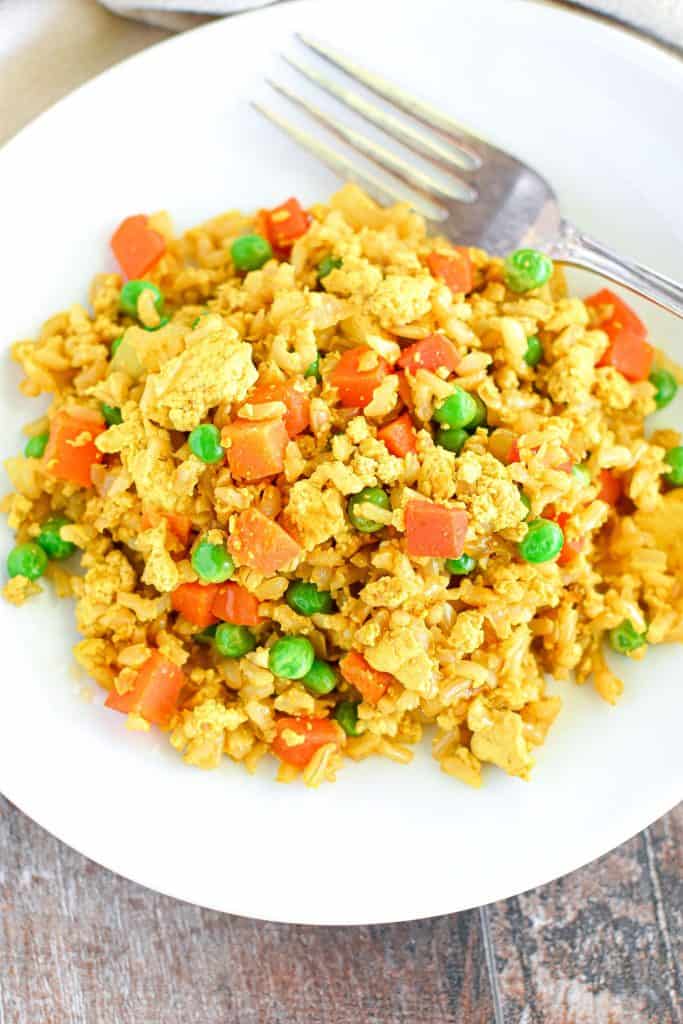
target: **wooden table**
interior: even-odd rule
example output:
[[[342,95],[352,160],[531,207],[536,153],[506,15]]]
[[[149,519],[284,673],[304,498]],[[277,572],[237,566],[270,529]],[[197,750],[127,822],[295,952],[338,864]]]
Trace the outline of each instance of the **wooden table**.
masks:
[[[683,933],[682,865],[683,807],[598,862],[529,894],[481,909],[420,922],[387,926],[324,929],[268,924],[202,910],[153,893],[108,872],[58,842],[0,797],[0,1024],[372,1024],[682,1024],[681,937]],[[2,0],[3,32],[21,22],[18,45],[6,48],[7,34],[0,41],[0,142],[54,100],[111,63],[163,37],[165,33],[111,17],[91,0]]]
[[[61,844],[0,797],[0,1024],[451,1024],[681,1024],[683,908],[682,892],[683,806],[596,863],[530,893],[476,910],[407,924],[349,928],[318,928],[269,924],[203,910],[148,891],[101,868]]]

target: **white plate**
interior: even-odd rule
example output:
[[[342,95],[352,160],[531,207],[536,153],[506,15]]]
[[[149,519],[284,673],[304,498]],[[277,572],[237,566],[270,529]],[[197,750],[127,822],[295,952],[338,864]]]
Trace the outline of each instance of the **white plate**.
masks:
[[[212,25],[162,44],[101,76],[42,116],[0,153],[0,279],[3,283],[0,330],[4,342],[34,332],[43,318],[72,301],[85,301],[90,274],[111,264],[106,243],[113,225],[130,212],[168,208],[183,228],[230,206],[269,205],[295,193],[308,202],[325,197],[339,183],[251,110],[248,98],[267,95],[264,75],[284,75],[277,53],[296,50],[294,30],[314,33],[474,125],[540,168],[556,184],[567,214],[616,248],[680,277],[683,242],[680,197],[683,133],[674,131],[683,107],[683,66],[629,35],[557,9],[499,0],[471,4],[424,0],[417,4],[348,0],[343,4],[296,2]],[[623,664],[628,686],[619,709],[609,708],[587,687],[561,686],[567,705],[538,758],[534,780],[529,786],[491,769],[484,789],[476,793],[441,774],[425,748],[408,768],[377,760],[345,767],[337,784],[317,791],[274,785],[269,770],[252,779],[230,762],[213,774],[186,768],[161,734],[127,733],[122,718],[101,708],[101,694],[84,704],[69,652],[76,639],[71,605],[45,596],[21,610],[0,606],[4,656],[0,784],[8,797],[43,826],[89,857],[151,888],[212,908],[273,920],[309,923],[387,922],[449,912],[496,900],[548,881],[604,853],[671,808],[682,795],[680,650],[654,649],[643,665]],[[7,455],[21,446],[19,425],[35,415],[35,405],[17,395],[18,371],[5,360],[0,380],[0,436]],[[659,343],[683,353],[681,323],[639,303]]]

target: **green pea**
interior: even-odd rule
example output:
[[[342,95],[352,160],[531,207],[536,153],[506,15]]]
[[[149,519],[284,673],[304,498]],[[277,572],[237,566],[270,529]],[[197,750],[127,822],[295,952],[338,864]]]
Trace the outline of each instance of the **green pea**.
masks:
[[[665,479],[672,485],[678,487],[683,485],[683,446],[677,446],[668,450],[664,458],[665,461],[671,468],[670,472],[665,475]]]
[[[526,561],[532,563],[543,563],[554,559],[560,552],[564,543],[564,537],[562,529],[553,521],[539,518],[529,522],[526,536],[520,541],[518,546],[521,557]]]
[[[48,566],[48,557],[44,550],[38,544],[31,542],[16,545],[10,552],[7,559],[7,569],[10,577],[23,576],[33,581],[42,576]]]
[[[213,464],[222,460],[224,456],[224,450],[220,442],[220,431],[214,424],[201,424],[192,430],[188,438],[188,444],[191,451],[202,461],[208,464]]]
[[[319,381],[321,380],[320,365],[320,356],[318,354],[313,362],[309,366],[304,373],[304,377],[307,378],[314,377]]]
[[[137,307],[140,296],[144,291],[151,291],[154,296],[154,306],[159,314],[163,313],[164,301],[163,294],[155,284],[144,280],[137,280],[133,279],[126,282],[121,288],[119,303],[121,311],[133,317],[137,317]]]
[[[153,332],[158,330],[167,325],[171,320],[170,316],[162,316],[158,324],[154,326],[149,326],[143,325],[143,329],[147,331]]]
[[[520,500],[527,510],[525,518],[527,518],[531,510],[531,502],[528,496],[524,492],[520,492],[519,496]]]
[[[451,428],[442,428],[438,430],[435,440],[438,445],[458,455],[470,435],[464,428],[456,427]]]
[[[655,394],[654,399],[658,410],[670,404],[678,392],[678,385],[674,376],[667,369],[654,369],[649,376],[649,380],[655,389]]]
[[[481,426],[487,426],[487,421],[488,411],[486,406],[482,399],[476,394],[471,395],[475,403],[477,410],[474,419],[470,421],[467,427],[468,431],[473,431]]]
[[[302,679],[312,668],[315,658],[314,649],[311,643],[307,638],[299,636],[286,636],[276,641],[269,652],[268,667],[277,676],[287,679]]]
[[[355,737],[359,735],[357,726],[358,720],[358,703],[350,701],[341,701],[334,710],[333,717],[343,729],[347,736]]]
[[[217,626],[214,638],[214,645],[217,652],[222,656],[228,658],[240,658],[256,648],[256,639],[247,627],[228,623],[222,623]]]
[[[24,452],[25,457],[30,458],[41,458],[45,451],[49,438],[49,432],[44,432],[30,438],[25,445]]]
[[[312,582],[295,581],[290,584],[286,593],[286,602],[294,610],[304,616],[311,616],[317,614],[330,614],[334,608],[334,603],[329,592],[319,590]]]
[[[300,679],[303,684],[310,692],[320,696],[325,695],[333,691],[337,685],[338,681],[338,677],[336,671],[329,663],[315,658],[311,667],[307,673]]]
[[[586,465],[582,464],[574,464],[572,467],[572,474],[583,482],[586,486],[591,483],[592,479],[590,471]]]
[[[535,249],[525,248],[517,250],[508,256],[504,262],[505,283],[510,290],[517,293],[526,292],[540,287],[548,281],[553,271],[552,261],[544,254]]]
[[[123,341],[123,333],[112,342],[110,348],[110,359],[114,357],[119,348]]]
[[[192,639],[197,643],[204,644],[212,644],[217,630],[217,625],[212,625],[192,635]]]
[[[638,649],[646,643],[646,634],[638,633],[630,620],[626,619],[618,626],[609,631],[608,637],[611,646],[617,653],[626,654]]]
[[[122,424],[122,416],[120,408],[111,406],[105,403],[101,403],[100,408],[105,421],[109,426]]]
[[[232,557],[225,546],[221,544],[213,544],[206,540],[201,540],[194,549],[191,558],[191,565],[203,583],[220,583],[226,581],[232,576],[235,566]]]
[[[445,564],[446,568],[451,574],[458,575],[467,575],[474,571],[477,565],[477,561],[466,553],[457,558],[452,558],[446,559]]]
[[[57,560],[63,560],[71,556],[76,550],[76,545],[61,538],[60,532],[63,526],[72,525],[66,517],[55,517],[44,523],[37,539],[38,544],[50,559]]]
[[[368,533],[374,532],[382,529],[384,524],[362,516],[356,513],[356,507],[371,504],[386,510],[390,508],[389,496],[381,488],[373,487],[366,487],[348,500],[348,515],[353,526],[361,532]]]
[[[543,349],[541,341],[535,334],[527,338],[527,349],[523,360],[531,367],[536,367],[543,357]]]
[[[230,250],[232,261],[236,269],[240,271],[253,271],[260,268],[274,256],[270,243],[259,234],[247,234],[237,239],[233,242]]]
[[[456,387],[454,391],[435,411],[433,415],[433,419],[447,427],[468,427],[479,413],[473,396],[460,387]]]
[[[341,268],[343,260],[340,258],[333,257],[330,253],[322,258],[317,267],[317,275],[319,280],[321,280],[334,270]]]

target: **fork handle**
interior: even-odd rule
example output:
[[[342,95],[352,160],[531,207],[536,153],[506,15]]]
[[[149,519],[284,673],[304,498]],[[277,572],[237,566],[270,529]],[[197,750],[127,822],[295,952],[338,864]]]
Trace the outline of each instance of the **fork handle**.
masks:
[[[646,298],[683,319],[683,286],[670,278],[648,267],[617,255],[612,249],[587,235],[563,219],[558,240],[549,248],[549,254],[560,262],[598,273]]]

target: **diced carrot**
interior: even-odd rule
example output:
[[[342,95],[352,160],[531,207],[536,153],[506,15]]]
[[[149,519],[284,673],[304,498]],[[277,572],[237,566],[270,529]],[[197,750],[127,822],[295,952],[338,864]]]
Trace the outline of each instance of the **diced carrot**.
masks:
[[[270,241],[269,233],[268,214],[268,210],[261,209],[255,214],[254,225],[254,231],[258,234]]]
[[[171,531],[182,544],[187,544],[192,526],[191,520],[188,516],[172,513],[164,513]]]
[[[441,278],[448,287],[455,293],[466,293],[472,290],[473,284],[473,273],[468,247],[456,247],[452,255],[448,256],[440,253],[430,253],[426,259],[427,266],[434,277]]]
[[[222,429],[222,438],[227,447],[227,456],[230,469],[233,476],[243,482],[251,482],[280,473],[284,466],[284,454],[289,438],[282,418],[258,421],[236,420]]]
[[[297,525],[287,513],[285,510],[277,516],[277,522],[288,535],[301,547],[301,538],[300,531]]]
[[[343,678],[357,689],[365,702],[376,704],[385,693],[394,678],[391,674],[374,669],[360,653],[351,650],[339,661],[339,668]]]
[[[606,332],[610,340],[610,344],[598,362],[597,366],[612,366],[628,379],[632,381],[646,380],[651,370],[654,357],[654,349],[647,341],[647,329],[644,323],[630,306],[609,289],[602,289],[584,300],[586,305],[597,311],[599,316],[598,325],[600,329]]]
[[[496,428],[490,435],[488,444],[489,450],[498,460],[507,465],[520,461],[520,454],[517,435],[512,431],[506,428]]]
[[[149,226],[147,215],[139,214],[124,219],[112,236],[110,244],[113,252],[125,276],[130,279],[140,278],[157,263],[166,250],[166,244],[164,238]]]
[[[571,563],[583,549],[585,545],[585,538],[580,537],[571,539],[565,538],[562,548],[559,555],[556,560],[558,565],[563,566]]]
[[[280,526],[256,509],[251,508],[242,512],[237,516],[228,541],[228,548],[238,563],[257,570],[265,575],[270,575],[290,565],[302,553],[299,544]]]
[[[623,481],[608,469],[602,469],[599,474],[600,486],[600,490],[598,494],[599,499],[606,502],[612,506],[616,506],[620,499],[623,493]]]
[[[287,410],[284,419],[284,425],[291,439],[307,429],[310,422],[310,401],[307,393],[303,385],[303,379],[278,382],[259,381],[249,393],[245,402],[251,404],[264,404],[274,402],[281,402],[285,404]]]
[[[59,479],[71,482],[86,488],[92,487],[91,468],[102,461],[103,455],[94,444],[95,438],[106,429],[104,421],[88,410],[78,413],[72,413],[62,410],[55,415],[50,424],[49,438],[43,458],[43,465],[47,473]]]
[[[273,251],[274,257],[279,260],[286,260],[289,254],[289,248],[282,249],[276,246],[270,232],[269,219],[269,211],[261,208],[255,216],[254,227],[255,233],[259,234],[269,242]]]
[[[650,344],[628,328],[623,328],[612,334],[610,344],[597,363],[599,367],[612,366],[631,382],[646,380],[650,373],[654,359],[654,349]]]
[[[412,405],[412,394],[409,381],[405,372],[402,371],[397,373],[398,379],[398,389],[399,397],[406,406],[410,408]]]
[[[340,402],[344,406],[362,408],[369,404],[372,399],[374,391],[390,371],[390,365],[368,346],[359,346],[343,353],[334,370],[330,374],[329,381],[337,390]]]
[[[585,304],[597,311],[605,310],[606,314],[600,324],[600,329],[604,330],[612,339],[624,328],[644,340],[647,338],[647,329],[645,325],[632,308],[610,289],[604,288],[584,299]]]
[[[377,433],[377,438],[385,444],[391,454],[401,458],[405,457],[410,452],[415,452],[417,448],[417,436],[410,415],[406,413],[380,428]]]
[[[218,584],[203,584],[196,582],[188,582],[177,587],[171,594],[171,602],[173,609],[179,613],[190,622],[202,628],[209,626],[216,622],[218,617],[211,609],[219,589]]]
[[[125,694],[119,694],[115,691],[110,692],[105,702],[107,707],[125,713],[136,713],[148,721],[160,725],[165,725],[176,707],[180,693],[186,682],[186,677],[181,668],[169,660],[158,651],[154,651],[142,666],[138,674],[133,688]]]
[[[458,558],[463,553],[468,524],[468,517],[466,512],[460,509],[451,508],[425,500],[412,499],[407,502],[405,513],[406,541],[406,551],[410,556],[421,557]]]
[[[563,566],[570,564],[584,548],[585,544],[585,538],[580,536],[570,540],[566,535],[566,527],[570,520],[570,514],[566,512],[557,513],[556,509],[554,505],[547,505],[543,513],[543,518],[555,521],[562,529],[564,536],[564,542],[556,561],[558,565]]]
[[[184,515],[161,511],[153,508],[146,508],[143,512],[141,519],[140,528],[143,531],[158,525],[162,518],[166,519],[169,528],[171,532],[183,545],[187,544],[192,525],[190,518]]]
[[[263,619],[259,614],[259,601],[255,596],[239,584],[232,582],[228,582],[218,586],[211,606],[211,610],[214,616],[223,621],[242,626],[258,626]]]
[[[290,198],[281,205],[267,212],[267,223],[268,237],[274,247],[281,249],[288,249],[300,237],[307,232],[310,222],[310,217],[295,198]]]
[[[281,760],[288,764],[301,768],[305,767],[319,748],[331,742],[340,747],[345,743],[345,736],[342,729],[333,719],[304,716],[299,718],[289,717],[281,717],[276,722],[277,735],[271,745],[272,752]]]
[[[399,367],[407,370],[414,375],[418,369],[423,368],[433,372],[442,367],[450,371],[455,371],[459,364],[460,358],[456,349],[452,342],[441,334],[433,334],[416,342],[404,349],[397,363]]]

